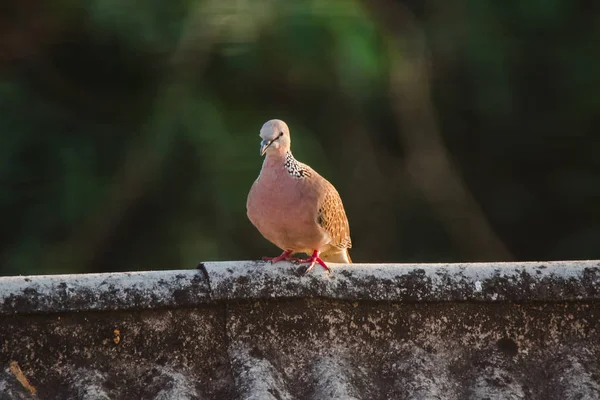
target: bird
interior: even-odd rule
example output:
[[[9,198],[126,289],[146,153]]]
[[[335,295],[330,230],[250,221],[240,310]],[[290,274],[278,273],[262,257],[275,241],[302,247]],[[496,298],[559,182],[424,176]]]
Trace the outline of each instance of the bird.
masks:
[[[333,185],[309,166],[295,159],[292,153],[290,132],[286,123],[278,119],[273,119],[264,123],[260,130],[260,157],[264,156],[262,167],[247,196],[247,217],[263,237],[281,249],[283,253],[276,257],[262,257],[274,263],[281,261],[293,261],[309,264],[305,272],[308,273],[318,262],[327,272],[331,272],[325,261],[337,263],[352,263],[348,249],[352,247],[349,224],[340,195]],[[291,256],[297,253],[311,254],[308,258],[296,258]]]

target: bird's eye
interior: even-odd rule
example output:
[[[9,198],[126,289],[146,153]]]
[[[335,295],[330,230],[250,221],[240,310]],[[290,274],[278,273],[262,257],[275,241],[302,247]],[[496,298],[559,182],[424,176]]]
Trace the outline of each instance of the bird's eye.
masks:
[[[279,137],[282,137],[284,133],[282,132],[280,132]]]

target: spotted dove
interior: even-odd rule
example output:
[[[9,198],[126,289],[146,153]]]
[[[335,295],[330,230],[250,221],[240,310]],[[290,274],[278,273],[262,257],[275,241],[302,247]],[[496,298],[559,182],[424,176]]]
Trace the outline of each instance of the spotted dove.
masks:
[[[310,263],[306,271],[310,271],[317,262],[330,272],[325,262],[352,263],[348,250],[351,246],[349,225],[341,199],[334,186],[310,167],[296,160],[292,154],[290,132],[285,122],[276,119],[265,122],[260,131],[261,142],[260,149],[260,156],[266,155],[259,175],[251,187],[247,200],[247,214],[250,221],[265,238],[284,251],[279,257],[263,257],[273,263],[284,260],[297,260],[303,263]],[[313,254],[305,259],[301,259],[290,257],[296,253]]]

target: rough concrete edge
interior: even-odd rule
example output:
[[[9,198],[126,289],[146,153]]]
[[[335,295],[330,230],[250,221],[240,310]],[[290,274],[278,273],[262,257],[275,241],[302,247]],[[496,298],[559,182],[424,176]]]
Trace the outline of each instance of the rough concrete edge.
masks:
[[[190,307],[211,302],[210,289],[206,271],[195,269],[191,270],[151,271],[91,274],[20,276],[0,277],[0,315],[59,312],[120,310],[129,309],[145,309],[161,307]]]
[[[252,261],[226,262],[208,262],[202,263],[208,274],[211,289],[212,300],[288,298],[317,297],[359,301],[433,302],[440,301],[559,301],[595,300],[600,298],[600,260],[580,261],[441,264],[330,264],[333,273],[329,274],[319,267],[305,275],[303,266],[283,262],[273,265],[269,263]]]
[[[305,266],[283,262],[275,264],[253,261],[203,262],[196,269],[184,270],[62,275],[0,277],[0,315],[59,312],[146,309],[161,307],[191,307],[218,301],[257,299],[319,297],[343,300],[415,302],[456,301],[564,301],[600,299],[600,260],[583,261],[441,264],[331,264],[332,274],[318,268],[304,275]]]

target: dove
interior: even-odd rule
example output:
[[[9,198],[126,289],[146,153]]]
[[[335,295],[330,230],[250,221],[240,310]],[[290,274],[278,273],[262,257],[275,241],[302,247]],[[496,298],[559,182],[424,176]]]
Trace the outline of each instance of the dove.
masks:
[[[249,220],[266,239],[281,249],[283,253],[276,257],[263,257],[273,263],[281,261],[297,261],[308,264],[307,274],[317,263],[330,272],[326,262],[343,263],[352,263],[348,249],[352,246],[348,221],[341,198],[334,186],[309,166],[295,159],[291,151],[291,140],[289,128],[284,121],[277,119],[266,121],[260,130],[260,155],[265,157],[262,167],[248,194],[246,207]],[[308,258],[300,259],[291,256],[297,253],[311,254]]]

